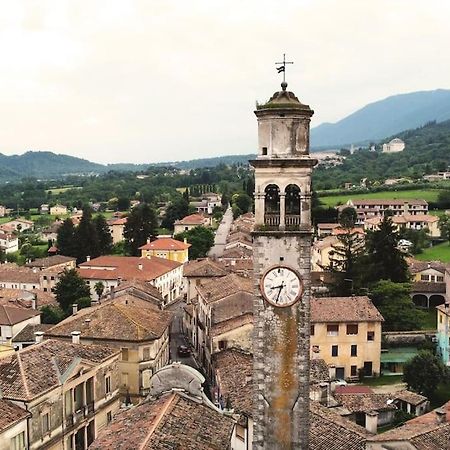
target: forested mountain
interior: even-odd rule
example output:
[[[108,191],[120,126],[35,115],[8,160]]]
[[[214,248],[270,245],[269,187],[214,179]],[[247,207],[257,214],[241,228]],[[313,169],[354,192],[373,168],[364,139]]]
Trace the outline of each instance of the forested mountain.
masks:
[[[439,89],[431,91],[422,91],[392,96],[380,101],[369,104],[341,120],[335,123],[324,123],[312,129],[311,134],[311,148],[337,147],[345,145],[365,143],[378,140],[405,130],[416,128],[432,121],[440,122],[450,119],[450,90]]]
[[[425,174],[430,174],[440,170],[446,170],[450,163],[450,120],[439,123],[433,122],[414,130],[405,131],[394,135],[405,141],[406,145],[405,150],[399,153],[389,154],[362,149],[347,157],[342,165],[328,169],[322,166],[315,169],[313,176],[314,186],[316,190],[328,189],[342,187],[345,182],[359,183],[362,178],[366,178],[370,181],[382,181],[388,178],[408,177],[415,178],[420,178]],[[383,141],[389,141],[393,136],[387,138]]]

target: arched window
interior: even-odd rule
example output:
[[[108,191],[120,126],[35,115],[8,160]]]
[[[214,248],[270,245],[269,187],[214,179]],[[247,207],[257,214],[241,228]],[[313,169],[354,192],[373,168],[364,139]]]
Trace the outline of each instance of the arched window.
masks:
[[[286,187],[285,192],[286,215],[300,215],[300,188],[294,184],[290,184]]]
[[[280,191],[278,186],[274,184],[269,184],[265,189],[265,224],[271,226],[278,226],[280,222]]]

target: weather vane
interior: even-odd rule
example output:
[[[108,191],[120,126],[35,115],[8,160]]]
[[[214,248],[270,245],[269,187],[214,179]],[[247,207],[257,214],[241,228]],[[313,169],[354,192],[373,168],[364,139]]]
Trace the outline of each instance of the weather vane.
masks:
[[[286,61],[285,56],[285,54],[283,54],[283,61],[281,62],[276,62],[275,64],[280,67],[276,67],[277,72],[279,73],[283,73],[283,81],[281,85],[284,91],[287,87],[287,84],[285,80],[286,66],[286,64],[293,64],[293,62]]]

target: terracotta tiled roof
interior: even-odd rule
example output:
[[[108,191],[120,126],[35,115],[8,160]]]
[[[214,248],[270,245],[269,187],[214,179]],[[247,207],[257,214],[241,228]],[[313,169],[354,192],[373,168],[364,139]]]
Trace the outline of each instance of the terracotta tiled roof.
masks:
[[[316,402],[310,402],[310,441],[309,450],[365,450],[365,446],[366,440],[369,435],[365,429],[347,419],[342,417],[331,409],[325,407]]]
[[[40,289],[34,289],[26,290],[20,289],[0,288],[0,304],[20,307],[25,308],[32,308],[32,300],[33,296],[36,296],[37,304],[37,308],[41,308],[43,306],[49,305],[57,303],[55,298],[49,292],[45,292]]]
[[[250,278],[245,278],[233,273],[231,273],[222,278],[219,283],[217,280],[210,280],[197,287],[199,293],[208,304],[240,292],[248,293],[253,295],[254,289],[254,281]]]
[[[225,401],[229,400],[233,409],[239,414],[243,414],[248,417],[252,417],[253,364],[253,359],[252,355],[239,349],[231,348],[222,351],[214,355],[214,361],[215,375],[218,388],[218,394],[222,396]]]
[[[435,409],[427,413],[409,420],[406,424],[434,424],[438,423],[438,416]],[[444,412],[445,416],[445,422],[450,423],[450,401],[449,401],[443,405],[438,409]]]
[[[0,325],[4,325],[9,326],[16,324],[32,318],[39,315],[40,311],[30,309],[20,308],[14,306],[0,305]]]
[[[39,286],[40,280],[40,275],[39,271],[34,272],[32,268],[20,267],[13,264],[4,264],[0,266],[0,282],[28,283],[34,283]]]
[[[331,230],[340,226],[340,224],[338,223],[318,223],[317,226],[318,230]]]
[[[164,299],[156,287],[147,282],[140,280],[132,280],[123,282],[118,286],[114,288],[114,296],[118,296],[126,293],[130,293],[131,295],[141,297],[139,294],[141,293],[148,296],[152,297],[159,302],[160,302]]]
[[[406,390],[402,390],[397,392],[393,395],[394,399],[404,401],[413,405],[416,406],[424,402],[428,401],[428,398],[424,396],[411,391]]]
[[[179,220],[175,220],[175,224],[188,225],[201,225],[206,222],[205,221],[205,217],[201,214],[197,213],[198,214],[192,214],[185,217]]]
[[[405,441],[411,443],[416,450],[442,450],[450,448],[450,423],[441,424],[431,423],[433,424],[411,423],[411,421],[402,426],[371,437],[367,440],[370,442],[390,442]]]
[[[83,309],[76,314],[67,318],[47,331],[45,336],[54,337],[69,337],[72,331],[81,331],[81,339],[86,338],[94,340],[142,341],[158,339],[170,325],[172,318],[172,313],[156,309],[142,299],[134,302],[132,298],[125,304],[119,298],[107,301],[98,306]],[[86,322],[87,318],[91,321]]]
[[[199,259],[191,261],[184,265],[183,272],[184,277],[220,277],[225,276],[228,272],[217,263],[207,258],[203,259]]]
[[[62,264],[71,262],[76,261],[76,258],[60,255],[53,255],[55,256],[50,256],[42,258],[39,258],[31,262],[26,264],[27,267],[32,267],[47,268]]]
[[[420,292],[429,293],[438,293],[445,294],[446,292],[446,284],[443,282],[425,282],[420,281],[416,282],[412,282],[412,292],[417,293],[422,293]]]
[[[179,251],[188,249],[192,245],[172,238],[166,237],[162,238],[162,237],[144,245],[139,248],[141,250],[177,250]]]
[[[45,332],[53,326],[49,324],[27,324],[17,335],[13,337],[13,343],[28,342],[35,342],[35,334],[33,333],[40,331]]]
[[[253,250],[246,247],[240,246],[235,246],[237,247],[227,248],[229,249],[224,249],[222,256],[223,259],[239,259],[243,258],[248,259],[252,258],[253,254]]]
[[[370,387],[361,385],[345,385],[343,386],[336,386],[335,391],[336,394],[369,394],[373,393],[373,391]]]
[[[114,218],[107,220],[107,224],[110,226],[119,225],[125,225],[127,222],[127,217],[123,217],[121,218]]]
[[[445,273],[446,265],[439,261],[422,261],[416,260],[412,258],[407,258],[409,269],[412,274],[415,274],[431,268],[444,274]]]
[[[218,323],[211,326],[211,330],[210,332],[212,337],[218,336],[222,334],[249,324],[253,323],[253,313],[246,313],[240,315]]]
[[[0,398],[0,412],[1,410],[0,419],[0,433],[9,428],[13,426],[19,422],[26,419],[26,418],[31,417],[31,413],[7,400]]]
[[[74,359],[78,358],[92,364],[97,364],[107,360],[119,354],[118,350],[95,345],[74,344],[56,340],[47,340],[41,343],[30,346],[0,360],[0,385],[4,398],[25,401],[31,400],[60,385],[60,377],[70,365]]]
[[[116,416],[110,425],[105,428],[89,448],[93,450],[107,449],[134,450],[138,448],[144,450],[194,449],[199,450],[226,450],[230,448],[231,435],[234,427],[234,420],[224,415],[208,406],[179,393],[168,393],[156,400],[146,401],[135,407]]]
[[[387,410],[396,410],[397,408],[392,403],[390,394],[371,393],[366,394],[335,394],[336,400],[341,403],[347,409],[352,412],[367,412]]]
[[[128,281],[132,280],[151,281],[181,266],[181,263],[162,258],[156,257],[147,258],[119,256],[101,256],[92,260],[83,263],[79,265],[79,275],[86,279],[116,279],[121,278]],[[142,265],[142,269],[138,268]]]
[[[358,322],[373,321],[378,322],[384,320],[380,313],[367,296],[356,296],[352,297],[335,297],[311,298],[311,322]]]
[[[237,232],[230,233],[227,237],[226,241],[230,243],[233,242],[240,241],[251,245],[252,243],[252,239],[250,235],[241,231],[235,231]]]

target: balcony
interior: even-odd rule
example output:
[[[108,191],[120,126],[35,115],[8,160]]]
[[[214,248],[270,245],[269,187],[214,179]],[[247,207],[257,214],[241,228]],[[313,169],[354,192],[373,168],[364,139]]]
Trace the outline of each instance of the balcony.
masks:
[[[263,228],[267,230],[278,230],[280,225],[280,214],[265,214],[264,219],[264,224]],[[285,217],[285,229],[288,230],[293,230],[293,231],[301,229],[301,216],[297,214],[287,214]]]

